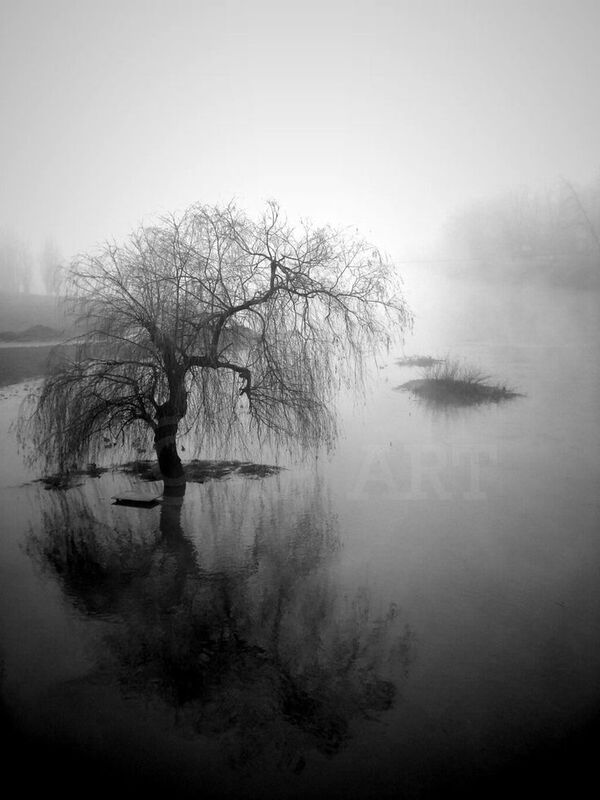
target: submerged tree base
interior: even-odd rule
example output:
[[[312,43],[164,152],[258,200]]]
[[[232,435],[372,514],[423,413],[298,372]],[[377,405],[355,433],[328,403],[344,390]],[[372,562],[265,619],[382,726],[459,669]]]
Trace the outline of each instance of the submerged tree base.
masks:
[[[284,468],[273,465],[260,464],[235,460],[192,460],[183,464],[186,480],[189,482],[202,483],[208,480],[220,479],[235,474],[250,477],[265,477],[279,473]],[[119,468],[125,472],[135,474],[144,480],[155,481],[162,479],[156,462],[149,460],[128,462]]]

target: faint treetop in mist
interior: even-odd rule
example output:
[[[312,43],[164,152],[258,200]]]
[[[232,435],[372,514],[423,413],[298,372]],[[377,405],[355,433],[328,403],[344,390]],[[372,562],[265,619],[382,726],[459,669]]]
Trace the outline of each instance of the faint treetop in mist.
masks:
[[[538,192],[522,187],[502,195],[474,202],[455,215],[448,225],[444,243],[445,256],[449,254],[460,263],[460,271],[498,279],[540,279],[553,283],[580,286],[600,286],[600,175],[582,187],[562,179],[552,191]]]
[[[47,238],[42,248],[39,259],[39,266],[41,277],[46,294],[55,294],[58,289],[59,272],[63,260],[59,249],[55,242],[52,238]]]
[[[27,245],[12,232],[4,230],[0,232],[0,290],[9,293],[29,293],[31,289],[33,260]]]

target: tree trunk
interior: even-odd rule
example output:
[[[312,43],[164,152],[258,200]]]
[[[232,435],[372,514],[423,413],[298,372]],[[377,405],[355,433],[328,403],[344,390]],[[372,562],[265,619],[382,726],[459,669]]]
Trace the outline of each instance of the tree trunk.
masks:
[[[179,418],[166,416],[159,418],[154,441],[159,467],[164,484],[163,495],[168,498],[183,498],[186,488],[186,480],[183,467],[177,451],[176,438]]]

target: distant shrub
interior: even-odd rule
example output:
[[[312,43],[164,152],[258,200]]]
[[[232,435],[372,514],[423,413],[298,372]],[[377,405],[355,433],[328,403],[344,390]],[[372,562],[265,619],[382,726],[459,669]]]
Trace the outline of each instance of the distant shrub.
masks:
[[[458,360],[450,359],[431,364],[424,369],[423,378],[408,382],[396,388],[409,391],[434,406],[465,406],[486,403],[495,403],[521,396],[517,392],[503,384],[492,382],[490,377],[477,368],[461,364]]]

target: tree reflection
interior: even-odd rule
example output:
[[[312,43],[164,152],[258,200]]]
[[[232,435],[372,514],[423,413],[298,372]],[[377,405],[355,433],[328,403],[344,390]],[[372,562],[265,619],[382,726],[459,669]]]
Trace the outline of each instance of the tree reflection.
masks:
[[[319,485],[280,492],[277,482],[241,480],[189,487],[184,509],[177,501],[127,516],[106,503],[99,520],[100,504],[83,491],[53,494],[45,511],[41,533],[30,536],[30,551],[58,580],[66,596],[87,617],[103,618],[103,654],[97,668],[123,688],[174,710],[176,724],[188,735],[218,739],[232,766],[238,769],[266,762],[300,772],[310,750],[333,756],[349,739],[353,719],[372,718],[393,707],[399,678],[408,671],[414,637],[408,625],[402,626],[395,605],[375,616],[367,589],[344,591],[333,570],[339,546],[337,522]]]

